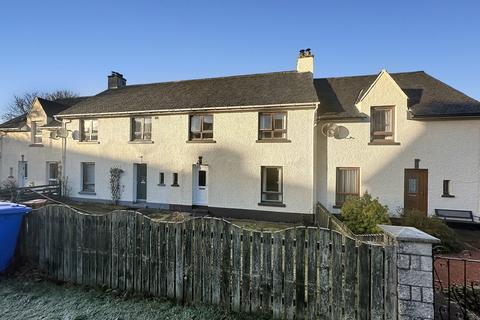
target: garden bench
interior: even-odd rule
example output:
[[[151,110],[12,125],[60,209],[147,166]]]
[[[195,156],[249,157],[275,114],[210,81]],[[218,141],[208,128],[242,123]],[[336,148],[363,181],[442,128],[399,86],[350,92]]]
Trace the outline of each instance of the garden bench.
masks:
[[[442,209],[435,209],[436,216],[443,220],[447,222],[463,223],[468,224],[478,224],[474,219],[472,211],[464,210]]]

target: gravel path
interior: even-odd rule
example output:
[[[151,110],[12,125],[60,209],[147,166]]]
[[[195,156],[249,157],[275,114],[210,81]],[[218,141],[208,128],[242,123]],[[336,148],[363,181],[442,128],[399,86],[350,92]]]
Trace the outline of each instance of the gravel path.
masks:
[[[126,298],[119,294],[109,293],[68,284],[56,284],[48,281],[13,277],[0,277],[0,319],[4,320],[11,319],[56,319],[75,320],[98,319],[116,319],[121,320],[133,319],[137,320],[146,319],[202,319],[215,320],[220,319],[224,320],[231,319],[261,319],[258,315],[233,314],[211,307],[182,307],[168,301],[156,298],[132,297]]]

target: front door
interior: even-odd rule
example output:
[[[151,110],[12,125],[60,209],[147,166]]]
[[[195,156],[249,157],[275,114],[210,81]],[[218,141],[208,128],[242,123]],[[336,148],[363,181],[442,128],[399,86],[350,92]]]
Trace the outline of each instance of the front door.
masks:
[[[193,189],[193,205],[208,206],[208,167],[204,165],[194,165],[193,170],[194,174]]]
[[[28,165],[27,161],[19,161],[18,166],[18,186],[21,187],[25,187],[27,182],[28,176]]]
[[[404,192],[404,208],[407,210],[417,210],[426,214],[428,209],[428,169],[405,169]]]
[[[147,197],[147,165],[145,164],[136,164],[136,175],[137,179],[136,184],[136,200],[139,201],[146,201]]]

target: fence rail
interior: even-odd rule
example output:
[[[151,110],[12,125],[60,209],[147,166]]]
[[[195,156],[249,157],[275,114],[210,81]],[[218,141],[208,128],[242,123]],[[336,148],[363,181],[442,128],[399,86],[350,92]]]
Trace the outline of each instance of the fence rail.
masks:
[[[0,190],[0,199],[13,201],[20,202],[35,199],[42,197],[42,195],[55,198],[61,196],[61,189],[60,184],[54,184],[52,185],[44,185],[28,187],[21,187],[9,189],[4,189]]]
[[[358,235],[352,232],[346,225],[327,210],[321,203],[317,203],[315,213],[315,225],[318,227],[334,230],[354,239],[360,242],[384,243],[384,234],[362,234]]]
[[[434,259],[435,311],[435,318],[448,320],[451,319],[480,319],[480,260],[452,257],[437,255]]]
[[[261,232],[241,228],[226,221],[213,218],[198,218],[179,223],[159,222],[133,211],[116,211],[103,215],[87,215],[67,207],[54,205],[35,210],[26,216],[20,242],[20,254],[36,264],[52,278],[92,286],[104,286],[116,289],[167,297],[185,304],[212,304],[236,311],[270,313],[274,318],[301,319],[396,319],[396,262],[392,247],[358,242],[335,231],[314,227],[298,227],[276,232]]]

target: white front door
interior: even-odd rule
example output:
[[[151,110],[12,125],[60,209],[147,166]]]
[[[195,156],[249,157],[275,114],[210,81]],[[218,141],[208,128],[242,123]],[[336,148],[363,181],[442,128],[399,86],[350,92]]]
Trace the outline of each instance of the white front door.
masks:
[[[194,177],[193,182],[193,205],[197,205],[206,206],[208,205],[208,166],[202,165],[194,165],[193,168]]]
[[[19,161],[18,166],[18,179],[17,183],[19,187],[25,187],[27,182],[28,176],[28,166],[27,161]]]

